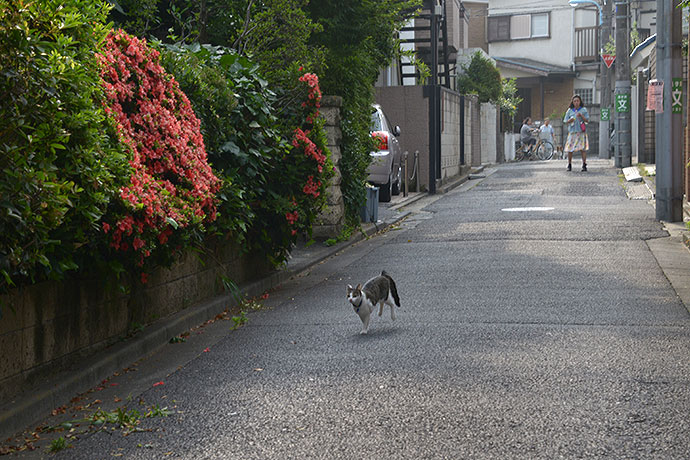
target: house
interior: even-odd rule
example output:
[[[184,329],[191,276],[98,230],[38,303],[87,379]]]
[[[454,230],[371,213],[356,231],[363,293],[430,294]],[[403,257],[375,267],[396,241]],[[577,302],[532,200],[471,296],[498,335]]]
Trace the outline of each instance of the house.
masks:
[[[546,117],[561,118],[567,107],[573,94],[579,94],[586,106],[600,103],[597,89],[599,64],[598,11],[594,5],[572,8],[566,0],[552,0],[540,2],[529,0],[490,0],[488,4],[487,27],[487,38],[489,55],[494,58],[503,78],[516,78],[518,93],[523,100],[519,107],[514,128],[517,132],[522,119],[528,116],[540,121]]]

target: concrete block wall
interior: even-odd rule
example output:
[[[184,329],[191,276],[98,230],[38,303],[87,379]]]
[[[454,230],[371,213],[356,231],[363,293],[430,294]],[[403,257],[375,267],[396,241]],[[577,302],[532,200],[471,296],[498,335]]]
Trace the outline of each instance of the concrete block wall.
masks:
[[[464,126],[464,141],[465,163],[468,165],[472,165],[473,149],[473,140],[472,119],[472,106],[473,104],[471,96],[464,96],[464,111],[465,115]]]
[[[222,241],[210,241],[208,254],[187,253],[171,269],[160,269],[152,272],[146,285],[126,283],[130,293],[124,295],[112,280],[90,277],[78,277],[61,282],[49,281],[14,290],[0,298],[3,307],[0,323],[0,406],[22,392],[23,389],[118,341],[129,333],[135,324],[147,325],[222,293],[221,275],[227,276],[239,285],[268,273],[272,269],[259,257],[243,254],[236,248]]]
[[[447,181],[450,178],[457,176],[461,173],[461,139],[460,126],[461,96],[457,93],[443,89],[441,93],[442,101],[441,105],[442,111],[441,121],[442,125],[441,140],[441,182]]]
[[[496,106],[490,103],[480,103],[481,137],[481,164],[488,164],[498,162],[497,147],[497,131],[499,130],[498,117]]]
[[[470,162],[466,159],[467,163],[472,166],[480,166],[482,157],[481,140],[481,106],[478,100],[478,97],[474,95],[465,96],[465,100],[470,102],[470,110],[465,112],[467,118],[469,113],[471,136],[471,147],[470,152],[471,158]]]

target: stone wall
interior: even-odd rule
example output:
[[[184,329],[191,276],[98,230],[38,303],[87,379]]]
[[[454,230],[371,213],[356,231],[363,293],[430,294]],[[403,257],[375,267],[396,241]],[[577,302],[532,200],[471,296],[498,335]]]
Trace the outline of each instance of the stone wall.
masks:
[[[341,116],[342,98],[335,96],[323,96],[321,102],[320,115],[325,121],[325,129],[327,137],[327,146],[331,154],[331,159],[335,167],[334,176],[327,190],[327,206],[319,215],[313,227],[313,237],[324,239],[339,236],[343,229],[345,221],[344,201],[341,188],[342,177],[339,164],[342,157],[341,147],[342,135],[340,124]]]

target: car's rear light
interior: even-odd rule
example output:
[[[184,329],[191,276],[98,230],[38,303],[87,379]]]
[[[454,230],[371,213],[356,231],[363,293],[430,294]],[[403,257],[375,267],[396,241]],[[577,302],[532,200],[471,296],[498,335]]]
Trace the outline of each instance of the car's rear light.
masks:
[[[388,150],[388,133],[381,131],[375,131],[371,133],[372,137],[378,141],[377,145],[376,143],[376,148],[379,150]]]

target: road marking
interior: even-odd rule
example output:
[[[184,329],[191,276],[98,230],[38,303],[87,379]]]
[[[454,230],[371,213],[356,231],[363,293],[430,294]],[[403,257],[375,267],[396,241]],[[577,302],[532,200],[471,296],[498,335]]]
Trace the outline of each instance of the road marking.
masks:
[[[541,212],[554,210],[554,208],[552,207],[518,207],[514,208],[503,208],[502,211],[509,212]]]

